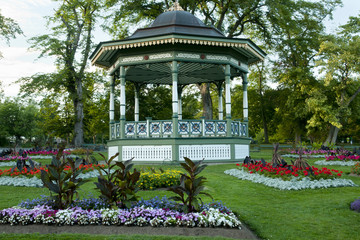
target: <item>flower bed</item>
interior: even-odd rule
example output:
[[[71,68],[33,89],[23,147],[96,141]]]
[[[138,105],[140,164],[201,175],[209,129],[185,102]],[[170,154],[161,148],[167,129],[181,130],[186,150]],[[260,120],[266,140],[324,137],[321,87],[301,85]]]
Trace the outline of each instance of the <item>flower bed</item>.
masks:
[[[19,160],[25,160],[25,161],[30,159],[29,157],[15,156],[10,156],[8,157],[0,157],[0,163],[3,162],[15,162]]]
[[[302,155],[303,157],[310,158],[325,158],[326,155]],[[295,158],[299,158],[299,155],[297,154],[284,154],[280,156],[284,157]]]
[[[138,185],[140,189],[148,189],[152,190],[153,189],[165,187],[169,187],[180,184],[180,175],[182,172],[178,170],[168,170],[162,171],[158,170],[154,172],[149,171],[143,172],[141,173],[140,178],[138,182]]]
[[[359,161],[360,157],[360,156],[352,155],[339,155],[335,156],[326,156],[326,161],[351,161],[356,160],[354,161]]]
[[[323,165],[336,166],[334,165],[343,166],[353,166],[357,163],[359,162],[353,161],[330,161],[324,160],[320,160],[313,163],[319,165]]]
[[[83,207],[77,206],[59,210],[55,209],[51,206],[45,204],[34,206],[23,204],[23,207],[14,207],[6,209],[0,211],[0,224],[22,225],[33,224],[77,225],[102,225],[151,226],[155,227],[164,226],[206,227],[220,227],[241,228],[241,223],[233,213],[221,203],[215,202],[209,204],[203,205],[200,212],[185,213],[178,210],[181,209],[176,202],[170,201],[165,197],[160,200],[156,198],[148,200],[143,199],[128,209],[93,208],[88,203],[88,199],[81,200]]]
[[[44,166],[42,167],[36,167],[33,169],[29,169],[26,167],[24,167],[20,172],[18,169],[14,169],[13,171],[10,169],[0,170],[0,177],[6,176],[13,177],[21,176],[30,177],[36,177],[40,178],[41,172],[41,170],[43,170],[47,172],[49,170]],[[79,167],[79,169],[84,171],[84,173],[90,172],[96,170],[97,167],[100,166],[105,166],[103,165],[96,165],[92,164],[86,165],[80,164]],[[68,172],[72,169],[71,168],[70,166],[66,166],[64,170],[66,171],[64,172]]]
[[[342,172],[334,169],[321,168],[317,168],[313,166],[305,168],[303,170],[294,166],[280,166],[274,167],[269,163],[254,162],[256,163],[242,164],[236,164],[240,169],[233,169],[225,171],[225,174],[231,175],[243,180],[247,180],[283,190],[297,190],[309,188],[313,189],[318,188],[336,187],[345,186],[356,186],[351,180],[344,179],[340,179]]]
[[[297,177],[300,179],[306,177],[310,178],[311,180],[328,179],[332,179],[341,177],[342,171],[334,170],[336,169],[319,168],[312,166],[303,170],[294,166],[280,167],[282,166],[274,167],[269,163],[263,164],[259,161],[254,164],[250,163],[251,164],[236,164],[240,169],[246,171],[251,174],[256,173],[260,175],[263,175],[270,178],[280,178],[284,180],[289,180],[293,177]]]
[[[293,177],[287,181],[280,178],[272,178],[257,174],[251,174],[247,171],[236,169],[232,169],[230,170],[226,170],[225,173],[226,174],[236,177],[242,180],[249,180],[256,183],[260,183],[270,187],[276,188],[282,190],[292,190],[311,189],[322,188],[337,187],[358,186],[348,179],[328,179],[312,180],[308,177],[301,178],[297,177]]]

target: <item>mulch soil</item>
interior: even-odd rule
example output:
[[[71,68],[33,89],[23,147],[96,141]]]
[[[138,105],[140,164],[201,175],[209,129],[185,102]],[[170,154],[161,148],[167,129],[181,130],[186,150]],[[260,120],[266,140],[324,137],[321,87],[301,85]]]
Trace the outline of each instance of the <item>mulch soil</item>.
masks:
[[[241,229],[233,228],[235,229],[227,228],[201,228],[197,227],[193,228],[181,227],[156,227],[146,226],[142,227],[132,226],[104,226],[100,225],[78,226],[79,225],[71,226],[59,226],[36,224],[26,225],[24,226],[20,225],[0,224],[0,233],[7,233],[24,234],[32,233],[49,234],[74,233],[85,234],[112,235],[114,234],[129,235],[139,234],[148,235],[187,236],[207,236],[212,237],[216,236],[237,239],[259,239],[254,233],[249,230],[246,226],[242,225]]]

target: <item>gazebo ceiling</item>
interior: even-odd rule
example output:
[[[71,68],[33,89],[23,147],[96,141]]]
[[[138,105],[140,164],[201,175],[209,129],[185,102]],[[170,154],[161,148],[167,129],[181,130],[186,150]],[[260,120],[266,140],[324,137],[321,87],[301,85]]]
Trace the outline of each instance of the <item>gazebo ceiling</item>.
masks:
[[[224,81],[224,71],[221,65],[208,64],[194,63],[181,63],[179,67],[178,80],[178,84],[184,85],[208,82]],[[139,83],[143,83],[162,84],[171,85],[173,80],[172,79],[170,68],[168,64],[156,63],[154,64],[150,64],[136,65],[129,67],[126,72],[126,80],[132,82]],[[231,75],[232,77],[239,76],[239,72],[232,68]]]

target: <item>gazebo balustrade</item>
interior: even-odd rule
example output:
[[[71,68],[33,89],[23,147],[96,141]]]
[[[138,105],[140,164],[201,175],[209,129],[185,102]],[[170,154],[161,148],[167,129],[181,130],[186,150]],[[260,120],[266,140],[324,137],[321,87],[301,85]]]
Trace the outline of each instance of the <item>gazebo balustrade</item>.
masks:
[[[110,140],[133,138],[167,138],[172,137],[174,132],[173,127],[173,120],[153,120],[149,118],[145,121],[126,121],[123,130],[119,121],[117,122],[110,123]],[[208,120],[203,119],[199,120],[178,120],[178,137],[226,137],[228,132],[227,124],[227,120]],[[237,120],[231,120],[231,127],[230,132],[231,137],[248,137],[248,123]],[[122,138],[121,130],[124,133]]]

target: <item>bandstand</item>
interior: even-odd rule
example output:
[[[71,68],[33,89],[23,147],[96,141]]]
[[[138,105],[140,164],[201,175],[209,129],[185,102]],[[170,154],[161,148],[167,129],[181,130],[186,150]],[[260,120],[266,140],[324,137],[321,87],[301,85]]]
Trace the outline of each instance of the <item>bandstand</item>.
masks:
[[[108,142],[109,157],[119,152],[119,160],[126,160],[132,158],[139,162],[152,162],[182,161],[184,156],[194,160],[204,159],[209,162],[225,162],[238,161],[249,155],[248,114],[247,91],[247,80],[248,66],[264,59],[266,54],[249,39],[227,38],[218,29],[206,25],[192,14],[182,10],[177,1],[172,8],[158,16],[149,27],[136,30],[133,35],[123,40],[100,42],[90,58],[93,64],[108,70],[111,89],[110,94],[110,138]],[[182,111],[181,98],[182,90],[185,85],[204,83],[208,82],[215,83],[218,88],[219,106],[217,120],[200,119],[194,120],[182,119]],[[154,120],[150,116],[144,120],[139,120],[139,88],[140,84],[172,85],[172,119]],[[236,77],[241,77],[243,86],[243,120],[231,119],[231,98],[230,87],[231,80]],[[125,84],[135,84],[135,108],[134,121],[125,120],[126,103]],[[120,79],[120,117],[118,121],[114,119],[115,79]],[[222,94],[225,89],[225,119],[224,119]]]

